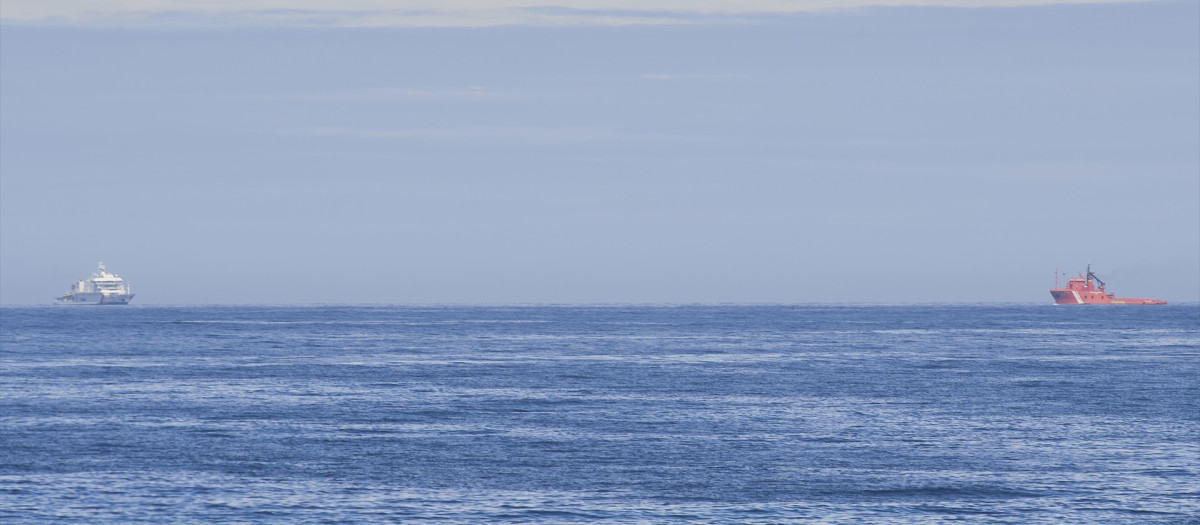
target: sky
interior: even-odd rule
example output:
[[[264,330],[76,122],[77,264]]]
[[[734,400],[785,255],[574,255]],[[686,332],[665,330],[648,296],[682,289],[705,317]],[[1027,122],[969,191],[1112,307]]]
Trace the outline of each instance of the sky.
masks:
[[[137,304],[572,304],[1048,302],[1056,271],[1077,275],[1089,264],[1118,296],[1200,302],[1200,3],[1192,1],[782,1],[402,2],[365,1],[105,2],[6,0],[0,7],[0,305],[48,304],[102,262],[133,284]]]

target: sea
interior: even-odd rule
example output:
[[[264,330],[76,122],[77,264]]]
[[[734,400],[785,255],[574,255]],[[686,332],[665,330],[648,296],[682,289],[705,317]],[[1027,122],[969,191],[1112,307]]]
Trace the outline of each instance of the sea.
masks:
[[[249,524],[402,523],[1200,523],[1200,306],[965,305],[402,306],[220,306],[0,307],[0,524],[230,523]]]

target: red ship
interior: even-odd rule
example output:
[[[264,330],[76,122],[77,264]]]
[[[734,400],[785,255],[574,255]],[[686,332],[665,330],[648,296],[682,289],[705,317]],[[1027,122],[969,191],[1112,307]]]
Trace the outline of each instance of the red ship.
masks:
[[[1167,304],[1165,300],[1142,298],[1118,298],[1113,294],[1105,292],[1105,283],[1093,274],[1089,264],[1086,276],[1082,274],[1069,279],[1065,288],[1059,288],[1058,274],[1056,269],[1056,278],[1055,289],[1050,290],[1056,304],[1124,304],[1149,305],[1160,305]]]

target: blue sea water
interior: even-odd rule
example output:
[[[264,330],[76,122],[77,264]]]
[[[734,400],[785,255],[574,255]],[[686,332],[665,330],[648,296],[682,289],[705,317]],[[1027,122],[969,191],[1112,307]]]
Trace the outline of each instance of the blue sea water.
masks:
[[[1197,523],[1200,512],[1200,307],[1058,307],[1046,305],[957,305],[953,306],[409,307],[41,307],[0,310],[0,523],[563,523]]]

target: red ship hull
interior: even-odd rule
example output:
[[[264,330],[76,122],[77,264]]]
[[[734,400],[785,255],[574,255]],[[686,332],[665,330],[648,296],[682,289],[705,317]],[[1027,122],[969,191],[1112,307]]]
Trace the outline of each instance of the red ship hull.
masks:
[[[1168,304],[1164,300],[1144,298],[1119,298],[1111,296],[1111,294],[1099,294],[1099,296],[1095,296],[1091,294],[1086,295],[1080,292],[1077,297],[1072,290],[1062,289],[1050,290],[1056,304],[1120,304],[1153,305]]]
[[[1066,288],[1057,288],[1050,290],[1056,304],[1117,304],[1140,305],[1159,305],[1168,304],[1164,300],[1144,298],[1119,298],[1112,294],[1105,291],[1103,282],[1099,280],[1089,269],[1086,276],[1082,275],[1069,279]]]

